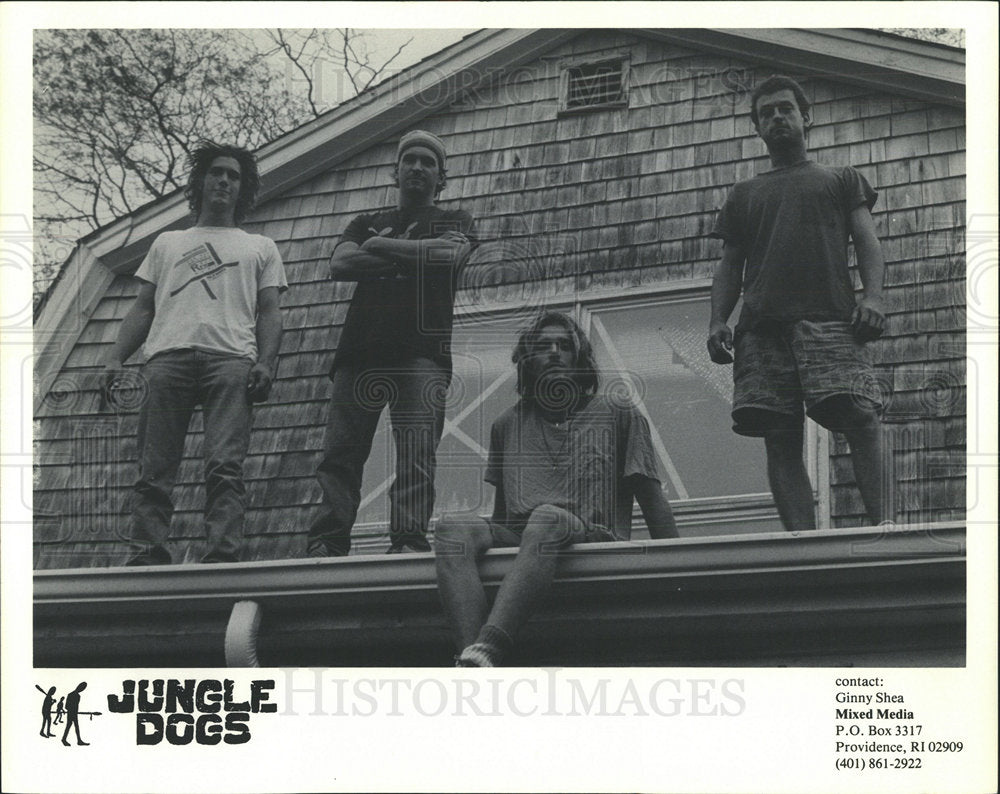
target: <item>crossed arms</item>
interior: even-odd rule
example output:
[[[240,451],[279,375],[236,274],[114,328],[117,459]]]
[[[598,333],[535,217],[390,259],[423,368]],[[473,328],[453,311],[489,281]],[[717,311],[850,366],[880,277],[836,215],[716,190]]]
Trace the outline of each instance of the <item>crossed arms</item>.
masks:
[[[384,230],[359,245],[352,241],[344,241],[337,245],[330,259],[330,277],[337,281],[364,281],[390,277],[412,275],[423,264],[445,265],[455,267],[464,263],[473,247],[465,234],[454,230],[446,231],[436,238],[419,240],[397,239],[382,235],[390,230]]]

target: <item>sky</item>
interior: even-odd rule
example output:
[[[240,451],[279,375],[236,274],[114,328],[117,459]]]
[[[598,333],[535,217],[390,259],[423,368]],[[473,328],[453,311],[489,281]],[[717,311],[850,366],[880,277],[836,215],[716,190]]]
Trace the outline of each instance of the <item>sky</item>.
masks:
[[[477,28],[423,30],[419,29],[370,29],[357,29],[366,36],[368,41],[374,43],[381,54],[387,56],[403,43],[410,40],[399,63],[407,66],[459,40],[466,35],[473,33]]]

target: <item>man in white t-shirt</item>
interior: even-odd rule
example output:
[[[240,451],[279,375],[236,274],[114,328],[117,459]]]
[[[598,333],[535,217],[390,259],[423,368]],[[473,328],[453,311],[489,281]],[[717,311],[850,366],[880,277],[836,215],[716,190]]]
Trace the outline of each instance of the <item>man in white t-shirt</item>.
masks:
[[[190,155],[191,172],[185,193],[197,222],[187,230],[166,232],[157,237],[135,275],[142,282],[135,302],[121,324],[118,338],[105,359],[105,388],[109,391],[123,375],[123,364],[142,344],[146,359],[143,374],[146,393],[139,420],[138,436],[140,473],[133,492],[133,521],[127,565],[169,564],[173,559],[166,546],[173,511],[172,492],[192,414],[199,403],[203,407],[207,546],[201,562],[233,562],[239,559],[246,499],[242,471],[249,441],[252,403],[266,400],[271,387],[282,333],[279,293],[288,287],[280,255],[272,239],[247,233],[237,227],[252,206],[260,180],[254,155],[242,148],[205,142]]]

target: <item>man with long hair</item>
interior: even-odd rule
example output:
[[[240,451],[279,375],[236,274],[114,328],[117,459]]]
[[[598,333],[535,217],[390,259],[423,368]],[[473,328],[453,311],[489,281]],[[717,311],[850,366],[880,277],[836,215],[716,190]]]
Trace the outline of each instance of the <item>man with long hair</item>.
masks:
[[[719,364],[734,363],[734,432],[764,439],[769,481],[781,520],[789,532],[816,529],[812,489],[803,460],[804,415],[847,438],[857,482],[871,524],[893,517],[884,497],[880,415],[883,405],[865,344],[881,336],[885,322],[883,292],[884,261],[871,213],[878,194],[860,173],[850,166],[828,167],[807,159],[806,138],[812,123],[810,104],[800,84],[780,74],[763,81],[752,94],[750,114],[755,130],[767,148],[772,169],[735,185],[721,211],[712,235],[724,240],[724,251],[714,274],[708,348],[711,360]],[[853,240],[863,292],[857,300],[849,270],[848,238]],[[735,332],[726,324],[742,292],[744,303]]]
[[[159,234],[135,275],[140,282],[139,293],[105,359],[105,387],[113,400],[112,386],[123,381],[123,364],[142,344],[146,358],[143,387],[148,391],[140,412],[138,434],[140,475],[133,492],[133,516],[129,565],[169,564],[173,559],[166,546],[173,511],[172,492],[192,414],[198,404],[203,405],[207,543],[202,562],[234,562],[239,558],[246,500],[242,469],[249,442],[252,403],[266,400],[271,389],[282,332],[279,293],[288,288],[283,265],[275,243],[267,237],[247,233],[237,227],[253,205],[260,180],[254,155],[239,147],[204,142],[189,155],[190,175],[185,193],[196,222],[191,228]]]
[[[396,475],[390,490],[389,553],[430,551],[426,533],[433,506],[436,451],[444,427],[445,397],[452,373],[450,348],[454,299],[458,278],[473,245],[471,214],[459,209],[443,210],[435,202],[446,183],[446,149],[442,140],[428,131],[412,129],[399,140],[393,174],[397,196],[396,206],[357,216],[347,226],[331,255],[330,273],[333,280],[357,282],[337,348],[330,375],[332,384],[323,454],[315,474],[322,491],[322,505],[309,530],[307,554],[313,557],[345,556],[350,552],[352,528],[358,511],[362,477],[380,415],[388,407],[396,456]]]
[[[546,312],[519,336],[512,358],[516,367],[519,401],[497,419],[492,428],[485,480],[495,486],[494,510],[490,521],[476,516],[445,516],[436,528],[435,543],[439,592],[456,641],[458,666],[497,666],[504,660],[524,622],[537,607],[552,582],[558,558],[573,543],[627,540],[630,536],[633,499],[638,501],[652,538],[678,537],[672,513],[661,489],[648,424],[634,405],[611,392],[599,393],[600,378],[589,341],[572,318],[560,313]],[[490,609],[476,566],[488,548],[518,546],[519,552]]]

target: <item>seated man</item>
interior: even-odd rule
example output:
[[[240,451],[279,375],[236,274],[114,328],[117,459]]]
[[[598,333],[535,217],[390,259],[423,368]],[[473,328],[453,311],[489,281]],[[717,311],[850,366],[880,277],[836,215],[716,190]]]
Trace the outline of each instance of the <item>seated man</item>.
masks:
[[[638,500],[652,538],[677,537],[673,516],[659,483],[648,425],[636,408],[597,393],[598,375],[590,343],[574,321],[561,313],[545,313],[520,335],[512,357],[517,369],[517,390],[521,399],[493,424],[485,480],[496,487],[494,512],[490,522],[475,516],[442,518],[435,535],[438,584],[444,610],[454,632],[459,653],[457,666],[497,666],[502,662],[520,628],[540,602],[553,579],[559,554],[574,543],[629,539],[633,498]],[[476,565],[489,548],[520,546],[512,569],[504,580],[491,610]]]

